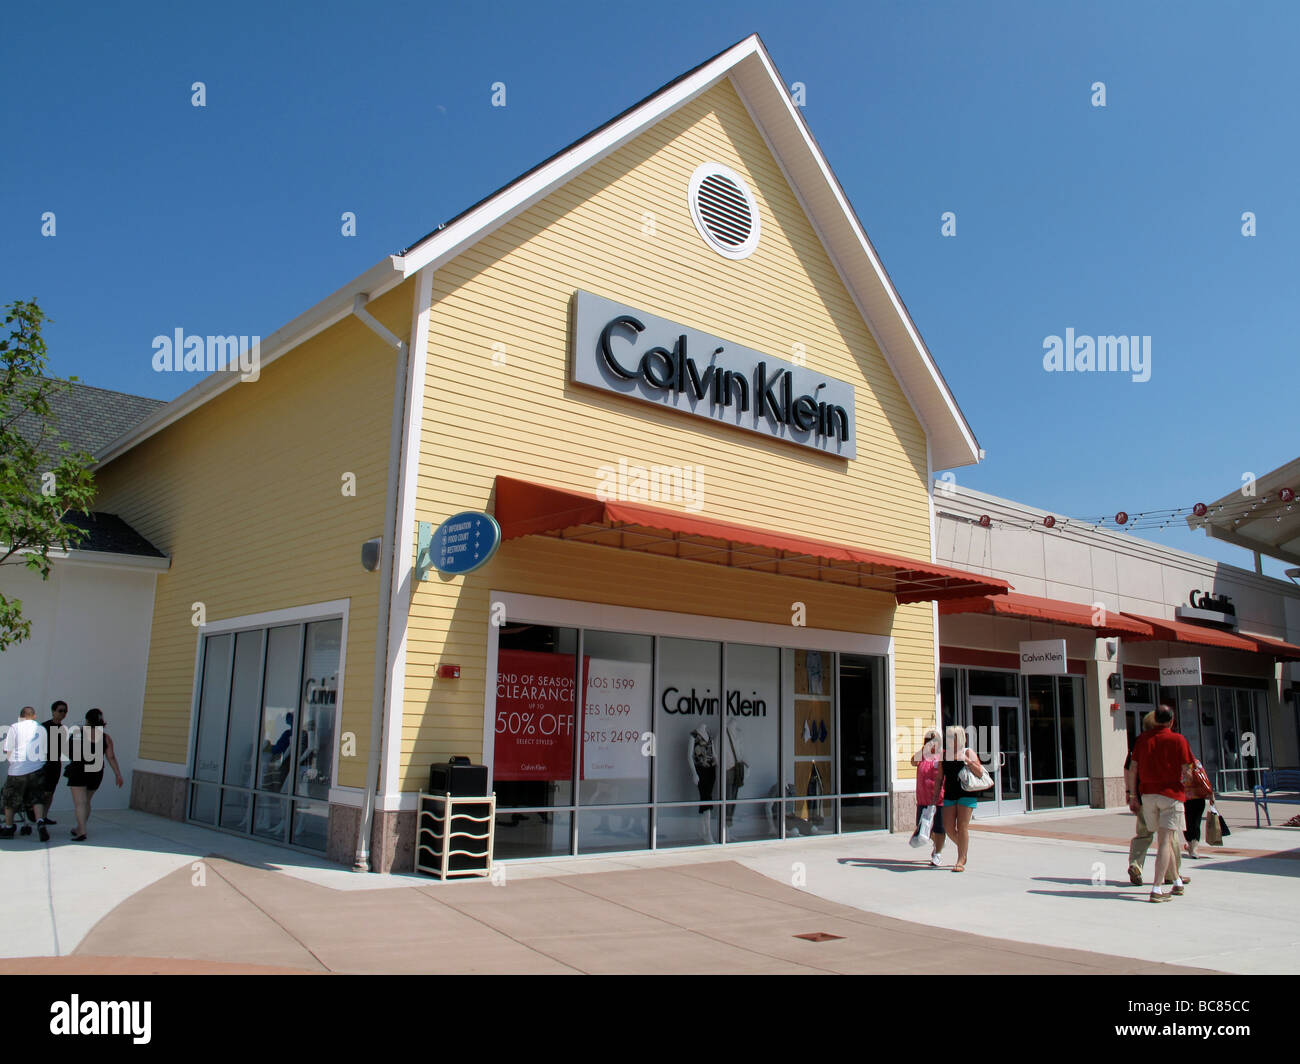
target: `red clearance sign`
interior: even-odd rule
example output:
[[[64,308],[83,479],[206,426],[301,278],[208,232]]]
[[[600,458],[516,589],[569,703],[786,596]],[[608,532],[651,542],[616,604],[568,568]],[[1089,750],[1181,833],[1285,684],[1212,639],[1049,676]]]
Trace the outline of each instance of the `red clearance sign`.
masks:
[[[494,780],[566,780],[572,777],[572,751],[575,717],[575,660],[573,655],[504,649],[499,651],[496,700]],[[584,682],[587,670],[587,659],[583,659]]]

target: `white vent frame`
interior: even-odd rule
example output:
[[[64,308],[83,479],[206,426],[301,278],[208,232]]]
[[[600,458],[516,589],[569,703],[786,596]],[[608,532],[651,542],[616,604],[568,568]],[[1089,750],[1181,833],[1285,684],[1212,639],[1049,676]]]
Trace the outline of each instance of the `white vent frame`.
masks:
[[[711,249],[728,259],[739,260],[749,257],[757,248],[761,235],[761,218],[756,200],[746,181],[736,172],[723,164],[710,162],[701,164],[692,173],[688,187],[688,202],[691,218],[698,232]],[[700,211],[698,200],[699,189],[704,180],[713,175],[722,177],[734,184],[743,195],[753,223],[747,238],[741,244],[731,245],[717,239],[706,223]]]

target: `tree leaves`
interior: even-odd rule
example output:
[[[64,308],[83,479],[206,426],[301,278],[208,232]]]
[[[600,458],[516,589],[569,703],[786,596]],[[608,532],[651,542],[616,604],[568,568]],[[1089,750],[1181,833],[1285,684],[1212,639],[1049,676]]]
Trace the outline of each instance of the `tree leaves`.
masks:
[[[63,519],[71,509],[87,514],[95,493],[92,473],[93,457],[83,451],[72,451],[65,442],[49,447],[59,434],[49,398],[70,389],[71,382],[47,377],[47,350],[40,331],[47,318],[35,300],[19,300],[8,305],[3,325],[9,328],[8,337],[0,341],[0,565],[21,564],[47,578],[51,569],[50,550],[68,550],[78,545],[85,533]],[[0,651],[31,636],[31,621],[22,617],[22,602],[0,594]]]

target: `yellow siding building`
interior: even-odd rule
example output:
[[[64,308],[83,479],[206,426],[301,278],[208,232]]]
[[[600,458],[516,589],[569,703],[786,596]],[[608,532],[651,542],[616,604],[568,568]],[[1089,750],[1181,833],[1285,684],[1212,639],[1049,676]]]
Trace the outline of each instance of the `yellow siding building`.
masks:
[[[98,508],[116,511],[174,560],[158,584],[134,805],[387,868],[411,867],[416,797],[434,764],[459,754],[489,766],[498,801],[497,856],[600,852],[895,826],[910,818],[912,767],[894,729],[936,719],[936,599],[1005,590],[1005,583],[934,565],[932,471],[976,461],[976,442],[759,40],[751,37],[686,75],[338,292],[264,343],[257,381],[211,378],[122,439],[101,465]],[[669,367],[676,336],[690,337],[694,370],[739,365],[805,382],[811,396],[850,395],[843,421],[809,428],[763,404],[759,385],[720,422],[716,394],[684,403],[682,381],[624,380],[582,331],[595,307],[669,325],[662,355],[646,354],[657,327],[614,326],[608,343],[631,365]],[[459,576],[442,572],[420,548],[443,521],[465,511],[497,515],[505,540],[485,564]],[[380,544],[362,566],[362,543]]]

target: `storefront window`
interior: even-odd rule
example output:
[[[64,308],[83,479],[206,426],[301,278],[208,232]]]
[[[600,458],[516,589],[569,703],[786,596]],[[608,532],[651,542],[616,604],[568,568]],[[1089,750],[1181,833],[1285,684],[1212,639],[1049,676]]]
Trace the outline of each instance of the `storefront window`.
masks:
[[[189,819],[318,851],[325,850],[328,833],[328,794],[332,784],[342,626],[339,618],[208,636],[204,641],[196,743]]]
[[[223,754],[229,705],[231,670],[234,636],[228,634],[210,637],[204,641],[204,651],[193,777],[197,781],[217,781],[221,779]],[[215,826],[217,820],[220,792],[218,787],[203,787],[195,785],[191,788],[190,819]]]
[[[956,724],[958,717],[958,675],[956,670],[951,668],[942,668],[940,674],[940,689],[941,727],[945,729]]]
[[[587,630],[583,634],[583,650],[586,674],[580,761],[579,803],[583,806],[619,807],[582,812],[579,819],[579,853],[604,852],[648,846],[652,761],[644,738],[652,728],[652,689],[653,637]]]
[[[661,810],[658,817],[657,846],[668,847],[720,841],[721,807],[718,803],[723,774],[721,740],[723,695],[721,642],[660,638],[658,681],[658,802],[679,805],[675,808]],[[683,808],[679,803],[692,803]]]
[[[888,747],[884,741],[882,725],[886,719],[885,662],[882,658],[840,654],[839,659],[840,737],[841,790],[845,795],[862,795],[841,799],[841,831],[867,831],[887,828],[888,804],[884,793],[888,790]]]
[[[1225,792],[1246,791],[1257,781],[1260,770],[1267,767],[1270,754],[1267,714],[1256,707],[1264,704],[1264,692],[1246,688],[1184,686],[1177,688],[1160,687],[1161,701],[1176,706],[1176,726],[1186,737],[1195,757],[1201,760],[1217,791]]]
[[[1019,698],[1019,674],[1014,672],[986,670],[971,670],[968,677],[968,689],[971,696]]]
[[[498,634],[493,779],[498,801],[497,852],[502,858],[676,847],[888,827],[887,662],[882,658],[737,643],[517,623]],[[572,732],[573,690],[582,690],[579,732]],[[839,779],[849,794],[841,820]]]
[[[1257,690],[1250,692],[1254,709],[1254,717],[1258,755],[1258,769],[1265,770],[1273,768],[1271,734],[1266,695],[1264,691]],[[1259,783],[1258,777],[1254,782]]]
[[[833,655],[827,652],[802,650],[786,651],[793,678],[793,714],[789,715],[786,731],[787,747],[793,754],[787,765],[795,796],[807,799],[797,805],[805,812],[792,824],[787,816],[787,835],[793,827],[799,834],[810,834],[835,829],[836,817],[834,802],[823,797],[836,791],[833,755],[835,736]]]
[[[252,789],[256,758],[256,740],[259,716],[259,698],[263,667],[262,652],[266,633],[262,630],[239,632],[235,638],[235,654],[223,782],[234,787]],[[245,790],[228,789],[222,795],[221,826],[243,832],[248,831],[253,796]]]
[[[287,821],[285,800],[270,795],[286,792],[292,771],[294,712],[298,705],[299,679],[301,674],[303,633],[301,625],[276,627],[269,631],[265,680],[261,703],[261,736],[259,759],[258,788],[265,793],[254,798],[253,834],[283,839]]]
[[[1178,704],[1191,707],[1194,699],[1199,711],[1197,717],[1199,736],[1200,758],[1216,790],[1222,789],[1221,771],[1223,767],[1220,755],[1217,726],[1217,700],[1213,689],[1207,687],[1187,688],[1187,694]],[[1192,720],[1189,712],[1188,732],[1192,731]]]
[[[1049,676],[1027,676],[1027,694],[1030,770],[1030,778],[1035,781],[1055,781],[1060,778],[1059,766],[1060,754],[1057,738],[1054,678]],[[1037,796],[1044,793],[1037,785],[1034,790],[1036,808],[1042,808]]]
[[[780,760],[781,654],[780,648],[728,643],[725,648],[727,704],[726,722],[721,739],[723,759],[725,763],[726,837],[729,842],[777,837],[763,808],[780,795]]]
[[[578,631],[572,628],[522,624],[504,628],[499,635],[494,731],[493,785],[497,798],[498,814],[496,828],[497,851],[503,858],[571,853],[571,816],[550,811],[551,807],[571,805],[575,735]]]
[[[1088,773],[1086,723],[1083,711],[1082,679],[1074,676],[1027,676],[1026,683],[1029,730],[1030,779],[1030,806],[1032,810],[1088,805],[1091,800]]]

